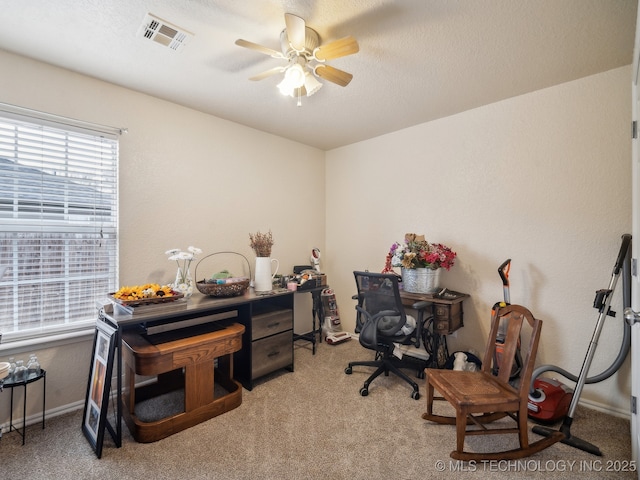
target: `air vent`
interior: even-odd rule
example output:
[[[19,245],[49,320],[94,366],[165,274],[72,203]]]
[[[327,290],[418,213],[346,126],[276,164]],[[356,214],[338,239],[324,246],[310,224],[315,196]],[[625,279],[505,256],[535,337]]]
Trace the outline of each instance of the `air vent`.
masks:
[[[147,14],[144,19],[143,23],[138,31],[138,36],[146,38],[153,41],[174,51],[180,51],[193,35],[193,34],[181,28],[171,24],[151,14]]]

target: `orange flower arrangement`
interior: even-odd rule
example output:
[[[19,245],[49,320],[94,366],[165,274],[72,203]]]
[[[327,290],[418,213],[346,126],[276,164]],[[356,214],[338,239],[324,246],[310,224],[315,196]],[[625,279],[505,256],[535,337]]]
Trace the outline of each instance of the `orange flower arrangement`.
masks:
[[[145,285],[133,286],[123,286],[118,291],[113,294],[114,298],[127,301],[138,300],[162,297],[170,297],[175,295],[175,293],[170,286],[166,285],[161,286],[158,284],[143,284]]]

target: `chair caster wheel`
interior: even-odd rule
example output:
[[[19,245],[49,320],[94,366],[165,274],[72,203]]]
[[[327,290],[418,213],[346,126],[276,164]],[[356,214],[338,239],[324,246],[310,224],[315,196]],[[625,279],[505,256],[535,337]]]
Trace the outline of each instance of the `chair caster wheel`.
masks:
[[[352,374],[352,368],[350,367],[346,367],[345,370],[345,374],[349,374],[348,375]]]
[[[413,391],[411,395],[411,398],[415,399],[413,400],[418,400],[420,397],[420,395],[418,391]]]
[[[366,387],[362,387],[360,390],[360,395],[364,397],[367,396],[368,396],[368,389]]]

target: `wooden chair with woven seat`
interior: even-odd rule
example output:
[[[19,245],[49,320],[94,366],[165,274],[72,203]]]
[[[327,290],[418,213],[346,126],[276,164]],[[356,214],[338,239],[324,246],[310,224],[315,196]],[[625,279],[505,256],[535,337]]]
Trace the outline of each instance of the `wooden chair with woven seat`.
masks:
[[[534,366],[543,321],[535,318],[529,310],[522,306],[498,304],[492,310],[491,328],[481,370],[469,371],[426,369],[427,410],[421,418],[440,424],[456,425],[456,449],[449,454],[452,458],[465,461],[501,460],[519,459],[536,453],[563,439],[564,435],[560,432],[532,443],[528,440],[527,407],[530,381]],[[505,434],[518,433],[519,448],[497,452],[472,452],[464,450],[465,435]],[[516,351],[521,342],[521,334],[530,333],[527,349],[522,345],[524,360],[518,387],[514,387],[509,382]],[[492,375],[492,365],[495,357],[497,333],[501,322],[506,322],[506,332],[497,375]],[[456,417],[433,414],[433,405],[435,399],[448,401],[456,410]],[[489,426],[492,422],[508,416],[515,422],[515,427],[510,420]],[[434,397],[434,390],[438,391],[442,397]],[[531,332],[522,329],[526,324]]]

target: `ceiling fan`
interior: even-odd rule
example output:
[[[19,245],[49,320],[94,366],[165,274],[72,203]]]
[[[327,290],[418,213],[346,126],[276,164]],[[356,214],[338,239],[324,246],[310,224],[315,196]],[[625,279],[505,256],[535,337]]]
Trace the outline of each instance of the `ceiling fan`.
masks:
[[[301,96],[311,96],[321,88],[322,84],[314,77],[319,77],[343,87],[349,84],[353,75],[342,70],[326,65],[325,61],[357,53],[359,49],[357,41],[351,35],[322,45],[318,33],[306,25],[304,19],[292,14],[286,13],[285,18],[286,28],[280,33],[281,52],[243,39],[236,40],[236,45],[258,51],[274,58],[286,60],[288,65],[275,67],[250,78],[250,80],[258,81],[279,73],[284,73],[284,79],[277,85],[282,94],[297,97],[297,105],[301,106]]]

